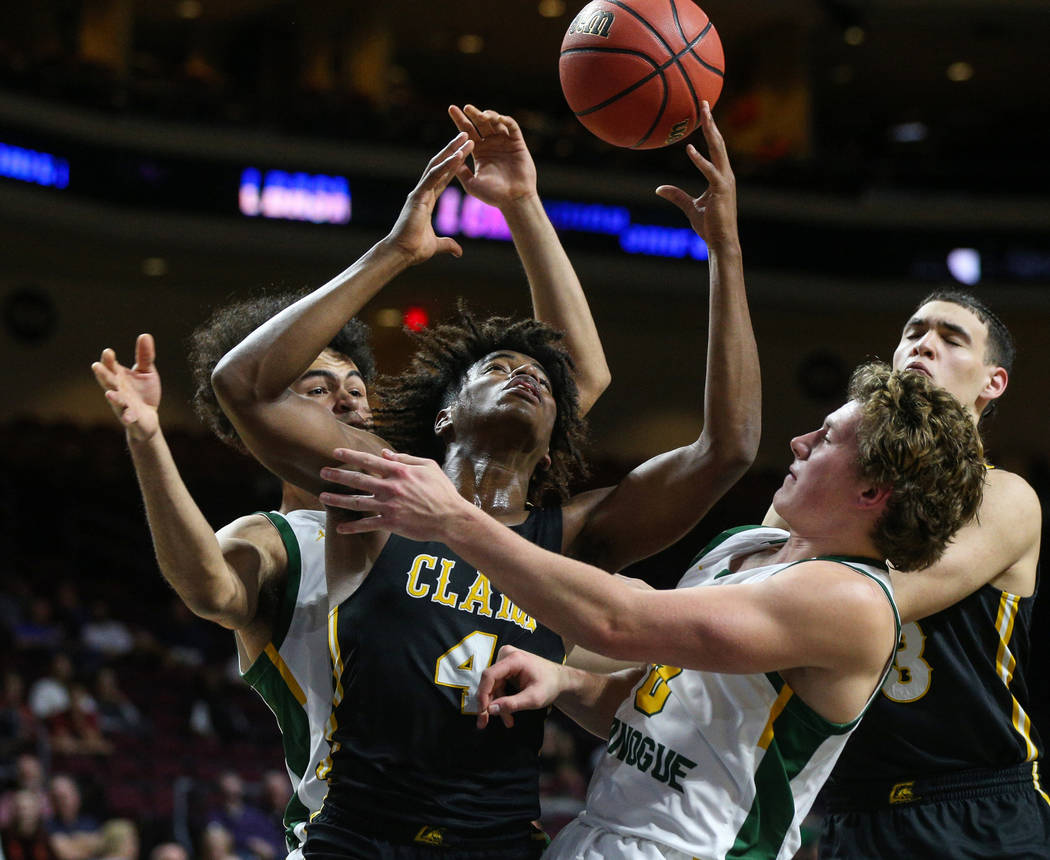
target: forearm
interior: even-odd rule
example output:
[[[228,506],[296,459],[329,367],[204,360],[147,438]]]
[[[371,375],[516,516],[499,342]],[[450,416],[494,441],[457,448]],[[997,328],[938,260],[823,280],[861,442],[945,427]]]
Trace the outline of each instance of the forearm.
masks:
[[[145,507],[154,546],[161,573],[191,610],[199,616],[221,622],[236,614],[236,586],[216,536],[183,482],[163,435],[159,430],[151,439],[138,442],[129,439],[129,445]]]
[[[704,410],[705,419],[703,436],[711,446],[725,452],[725,457],[747,469],[757,452],[761,426],[761,384],[758,354],[747,301],[740,246],[734,232],[733,238],[723,240],[709,247],[710,286],[708,347]]]
[[[613,718],[620,705],[640,678],[643,668],[632,668],[609,675],[601,675],[574,668],[562,666],[564,688],[555,701],[555,706],[582,727],[598,737],[608,738]]]
[[[576,365],[576,379],[580,397],[580,414],[585,414],[609,385],[611,375],[583,288],[538,195],[530,194],[516,199],[502,208],[529,282],[535,318],[565,333],[565,344]]]
[[[448,517],[443,541],[470,564],[485,572],[497,589],[506,594],[521,608],[566,639],[585,649],[617,659],[636,661],[645,660],[645,656],[636,652],[636,644],[625,626],[638,627],[632,620],[641,592],[595,567],[543,549],[521,537],[469,503],[464,503],[454,516]]]
[[[386,239],[375,245],[350,267],[319,288],[266,322],[220,360],[213,373],[213,383],[223,408],[237,411],[238,403],[271,401],[281,396],[327,346],[344,325],[387,283],[408,266],[407,258]]]

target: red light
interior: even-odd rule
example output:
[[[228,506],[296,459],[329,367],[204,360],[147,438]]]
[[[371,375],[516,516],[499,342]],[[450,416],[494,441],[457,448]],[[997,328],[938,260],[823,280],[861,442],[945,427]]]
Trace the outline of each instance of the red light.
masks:
[[[411,330],[418,331],[428,326],[429,320],[429,316],[426,310],[420,306],[411,306],[404,311],[403,318],[403,323]]]

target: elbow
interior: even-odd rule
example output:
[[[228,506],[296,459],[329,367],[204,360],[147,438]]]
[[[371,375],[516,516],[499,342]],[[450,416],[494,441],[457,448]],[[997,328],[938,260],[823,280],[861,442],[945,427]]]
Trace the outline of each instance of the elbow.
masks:
[[[213,390],[220,404],[224,408],[228,405],[236,402],[245,389],[243,382],[237,372],[233,362],[229,360],[228,353],[216,365],[212,372],[210,379]]]
[[[238,610],[233,594],[227,595],[221,594],[214,590],[203,590],[199,592],[187,593],[180,595],[187,608],[195,615],[203,620],[211,622],[231,630],[237,630],[247,626],[251,619],[245,617],[244,613]]]
[[[737,429],[726,438],[713,442],[711,448],[722,465],[727,477],[731,477],[735,481],[750,469],[757,456],[760,438],[760,431],[758,427],[748,425]]]
[[[612,377],[607,365],[599,371],[588,375],[586,379],[580,378],[578,382],[578,406],[580,415],[586,415],[611,384]]]

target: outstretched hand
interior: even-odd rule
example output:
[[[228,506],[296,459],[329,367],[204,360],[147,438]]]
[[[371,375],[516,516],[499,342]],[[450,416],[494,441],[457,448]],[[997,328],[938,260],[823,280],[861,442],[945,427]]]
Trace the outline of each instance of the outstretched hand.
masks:
[[[511,117],[492,110],[483,111],[469,104],[461,109],[454,105],[448,108],[449,115],[459,130],[468,134],[473,144],[473,170],[467,163],[460,166],[456,175],[465,191],[485,203],[502,208],[516,200],[536,193],[536,169],[518,123]]]
[[[115,415],[132,440],[145,441],[154,436],[159,428],[158,410],[161,398],[161,381],[155,365],[155,344],[151,334],[142,334],[137,338],[135,350],[135,365],[129,369],[117,361],[114,350],[108,348],[103,351],[99,361],[92,364],[91,368]]]
[[[327,481],[356,490],[360,494],[321,493],[320,498],[325,506],[372,514],[358,519],[340,523],[336,528],[339,533],[356,534],[381,530],[394,532],[412,540],[439,540],[447,543],[446,537],[457,528],[457,513],[475,514],[477,509],[462,497],[435,461],[383,449],[382,457],[349,449],[335,449],[335,458],[350,468],[325,467],[321,471],[321,477]]]
[[[419,181],[408,197],[386,241],[404,255],[409,266],[424,262],[436,254],[449,253],[457,257],[462,256],[462,248],[453,238],[437,236],[432,223],[433,211],[438,198],[463,164],[475,144],[466,133],[460,133],[432,158]]]
[[[714,122],[708,102],[704,101],[702,105],[701,125],[708,145],[710,160],[706,158],[690,143],[686,148],[687,155],[708,181],[708,188],[696,199],[677,186],[663,185],[656,189],[656,194],[672,203],[682,210],[696,233],[712,248],[738,242],[736,185],[723,138]]]
[[[508,728],[514,725],[514,712],[522,710],[534,710],[544,708],[552,704],[561,691],[560,679],[563,667],[538,655],[507,645],[500,647],[497,661],[483,671],[477,691],[478,707],[477,728],[482,729],[486,727],[491,716],[499,716]],[[508,684],[517,691],[508,695]]]

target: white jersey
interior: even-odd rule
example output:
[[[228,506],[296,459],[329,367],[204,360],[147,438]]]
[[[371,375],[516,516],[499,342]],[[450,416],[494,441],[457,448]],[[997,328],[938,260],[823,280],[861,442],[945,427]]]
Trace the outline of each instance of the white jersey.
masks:
[[[847,724],[832,723],[817,714],[796,695],[779,674],[728,674],[654,665],[616,712],[605,753],[591,780],[585,811],[554,841],[545,857],[624,856],[685,856],[714,860],[733,858],[792,858],[800,844],[800,825],[859,718]],[[762,581],[797,562],[780,563],[730,573],[729,560],[785,541],[788,533],[779,529],[746,527],[722,533],[702,552],[680,580],[678,588]],[[897,616],[887,569],[872,559],[830,557],[879,582]]]
[[[305,825],[310,815],[321,807],[328,785],[316,776],[317,764],[328,755],[325,726],[332,709],[332,676],[328,658],[328,602],[324,558],[325,511],[297,510],[284,515],[274,512],[264,514],[278,530],[286,549],[288,560],[286,584],[277,606],[271,642],[241,677],[262,697],[277,719],[281,731],[286,767],[293,786],[293,794],[284,816],[288,846],[297,852],[305,838]]]

